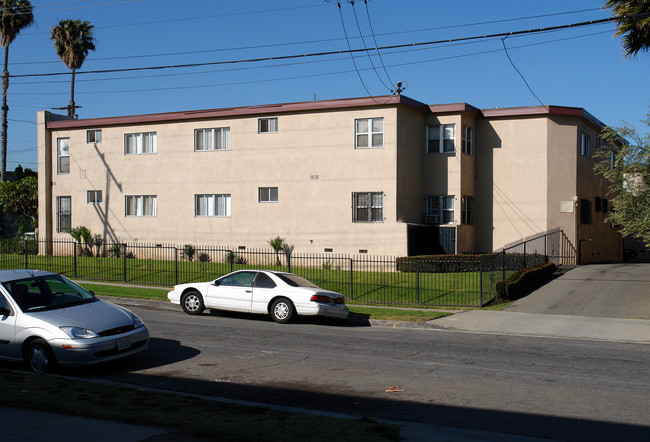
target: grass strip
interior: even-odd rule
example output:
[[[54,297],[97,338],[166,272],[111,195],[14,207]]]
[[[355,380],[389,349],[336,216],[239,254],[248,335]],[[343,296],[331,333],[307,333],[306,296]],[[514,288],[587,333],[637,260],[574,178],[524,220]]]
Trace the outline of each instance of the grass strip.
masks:
[[[115,421],[124,423],[157,427],[176,433],[214,440],[251,441],[302,441],[306,440],[323,441],[341,440],[370,441],[399,441],[399,425],[382,423],[366,418],[352,420],[273,410],[269,408],[220,403],[190,396],[177,395],[82,381],[55,376],[29,374],[0,368],[0,405],[17,408],[54,412],[67,415]]]

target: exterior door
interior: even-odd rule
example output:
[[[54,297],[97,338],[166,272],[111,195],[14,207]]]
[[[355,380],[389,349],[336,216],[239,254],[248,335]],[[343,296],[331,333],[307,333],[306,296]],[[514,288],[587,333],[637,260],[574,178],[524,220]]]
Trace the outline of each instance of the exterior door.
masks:
[[[213,285],[209,287],[207,292],[206,307],[213,308],[246,312],[250,312],[253,292],[253,281],[257,273],[253,271],[240,271],[227,276],[218,280],[218,285]]]

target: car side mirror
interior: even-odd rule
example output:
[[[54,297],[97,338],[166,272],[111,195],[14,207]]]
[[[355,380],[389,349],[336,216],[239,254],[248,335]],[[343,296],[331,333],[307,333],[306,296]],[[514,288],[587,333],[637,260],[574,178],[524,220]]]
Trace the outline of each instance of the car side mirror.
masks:
[[[218,286],[220,285],[220,281],[219,280],[215,280],[213,283],[213,285]]]
[[[11,310],[5,307],[0,307],[0,316],[9,316],[12,314]]]

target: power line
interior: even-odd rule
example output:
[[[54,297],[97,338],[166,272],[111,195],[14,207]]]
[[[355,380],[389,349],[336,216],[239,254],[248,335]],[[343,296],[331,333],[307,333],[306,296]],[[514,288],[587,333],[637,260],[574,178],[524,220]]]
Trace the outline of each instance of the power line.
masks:
[[[254,63],[258,62],[328,56],[348,53],[352,54],[373,51],[436,45],[446,43],[462,42],[485,39],[490,39],[550,32],[565,29],[589,26],[617,21],[623,18],[634,18],[647,16],[650,14],[638,14],[633,16],[613,17],[550,27],[540,28],[475,36],[420,42],[380,46],[372,48],[354,49],[329,51],[301,54],[233,60],[181,64],[157,66],[149,66],[129,68],[122,68],[99,70],[77,71],[75,75],[106,73],[141,71],[185,68],[244,63]],[[9,75],[14,78],[39,77],[70,75],[70,72],[59,72],[57,73],[44,73]]]

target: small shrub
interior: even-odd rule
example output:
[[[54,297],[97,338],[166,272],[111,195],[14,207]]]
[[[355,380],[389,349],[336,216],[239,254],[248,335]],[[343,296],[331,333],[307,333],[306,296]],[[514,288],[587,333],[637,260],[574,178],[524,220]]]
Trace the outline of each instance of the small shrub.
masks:
[[[230,264],[247,264],[247,260],[242,256],[238,255],[231,251],[229,251],[226,255],[225,259],[225,263]]]
[[[204,263],[209,262],[211,261],[211,257],[206,253],[202,253],[198,255],[198,261]]]
[[[108,250],[109,256],[111,256],[115,258],[120,258],[120,257],[122,253],[122,246],[119,244],[114,244],[110,246]]]
[[[137,257],[134,253],[129,251],[126,255],[126,258],[129,259],[136,259]]]
[[[194,246],[190,244],[185,244],[183,250],[181,253],[181,259],[190,262],[192,261],[196,253],[196,250]]]
[[[332,265],[331,261],[328,260],[322,263],[322,269],[325,270],[330,270],[332,269]]]

